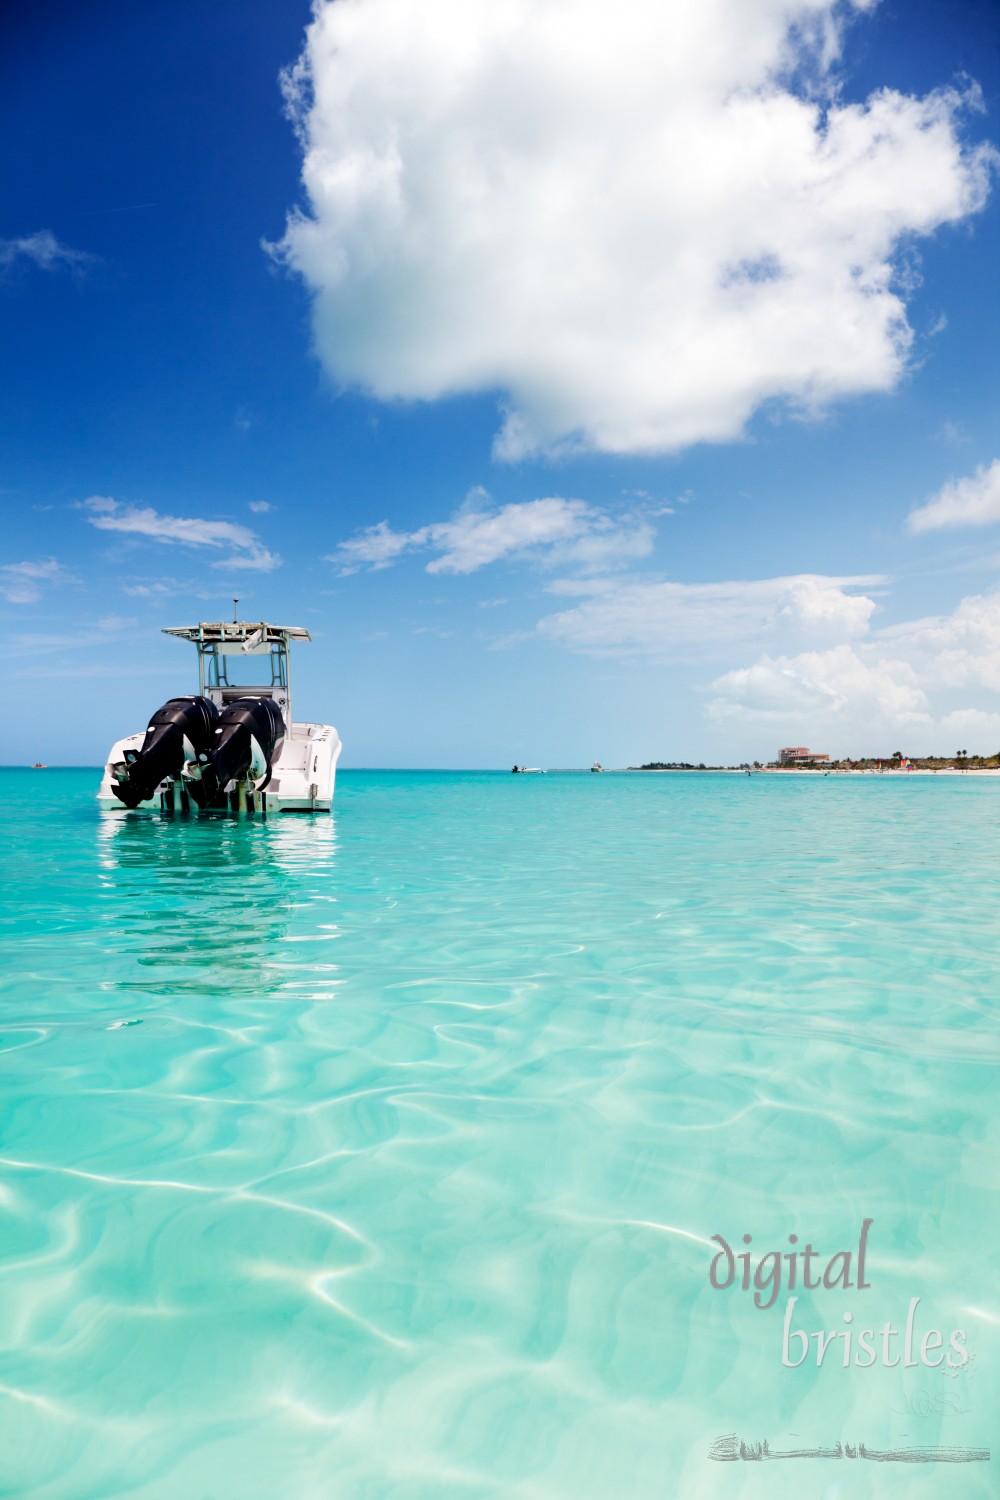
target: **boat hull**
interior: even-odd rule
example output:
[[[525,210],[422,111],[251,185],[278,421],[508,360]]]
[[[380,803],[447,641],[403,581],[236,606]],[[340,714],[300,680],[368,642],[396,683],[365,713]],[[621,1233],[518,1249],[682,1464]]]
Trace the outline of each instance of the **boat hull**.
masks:
[[[262,809],[268,812],[327,812],[332,808],[337,764],[341,750],[341,742],[336,729],[330,725],[294,723],[284,737],[278,755],[273,759],[270,780],[258,795]],[[99,806],[125,813],[125,808],[114,794],[115,768],[125,762],[125,751],[141,749],[145,733],[141,732],[121,739],[112,746],[97,795]],[[164,781],[156,789],[152,797],[139,803],[138,811],[161,811],[164,807],[164,794],[172,792],[173,782]]]

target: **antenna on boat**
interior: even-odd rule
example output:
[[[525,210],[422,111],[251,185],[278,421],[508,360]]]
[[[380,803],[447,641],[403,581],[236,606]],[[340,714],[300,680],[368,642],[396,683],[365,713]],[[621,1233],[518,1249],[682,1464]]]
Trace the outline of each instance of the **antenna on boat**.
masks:
[[[238,605],[239,601],[238,597],[234,597],[233,602],[234,607],[233,618],[233,622],[235,625],[238,621]]]

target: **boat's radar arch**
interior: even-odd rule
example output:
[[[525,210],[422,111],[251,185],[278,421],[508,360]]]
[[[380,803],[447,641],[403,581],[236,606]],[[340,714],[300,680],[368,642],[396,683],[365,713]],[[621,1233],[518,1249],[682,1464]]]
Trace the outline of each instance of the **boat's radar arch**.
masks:
[[[273,698],[287,723],[292,721],[289,661],[290,643],[294,640],[310,641],[309,630],[296,626],[278,626],[267,622],[221,621],[164,629],[164,634],[192,642],[197,647],[199,670],[199,694],[213,702],[220,711],[240,698],[253,696]],[[231,661],[241,662],[245,658],[253,658],[253,664],[262,670],[249,674],[258,680],[230,680],[247,677],[247,672],[231,670]]]

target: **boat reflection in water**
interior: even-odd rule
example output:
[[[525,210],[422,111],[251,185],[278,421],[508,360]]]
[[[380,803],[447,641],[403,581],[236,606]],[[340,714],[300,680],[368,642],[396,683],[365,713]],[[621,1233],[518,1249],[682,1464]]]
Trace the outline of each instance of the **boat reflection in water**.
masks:
[[[111,900],[105,907],[110,919],[103,938],[115,984],[136,1002],[140,996],[169,1003],[182,997],[208,997],[225,1004],[301,991],[294,944],[305,934],[335,938],[337,832],[333,818],[311,819],[242,820],[220,813],[195,820],[125,817],[109,812],[100,816],[100,880]],[[312,997],[330,989],[334,965],[321,966],[315,953],[310,964]]]

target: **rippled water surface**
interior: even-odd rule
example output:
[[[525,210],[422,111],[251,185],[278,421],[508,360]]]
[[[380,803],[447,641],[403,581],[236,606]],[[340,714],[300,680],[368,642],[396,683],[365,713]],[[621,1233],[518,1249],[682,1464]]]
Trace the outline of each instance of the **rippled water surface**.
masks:
[[[997,1463],[712,1462],[711,1443],[728,1432],[781,1449],[847,1443],[997,1447],[997,1040],[1000,781],[925,779],[342,773],[333,817],[184,821],[97,812],[95,771],[2,774],[3,960],[0,976],[0,1495],[161,1500],[588,1500],[723,1497],[984,1497],[998,1494]],[[707,1281],[715,1233],[754,1253],[811,1241],[825,1260],[856,1245],[863,1218],[872,1218],[865,1290],[799,1291],[794,1326],[810,1331],[903,1324],[916,1296],[916,1332],[966,1330],[964,1368],[842,1368],[840,1340],[822,1365],[782,1366],[786,1286],[769,1311]]]

